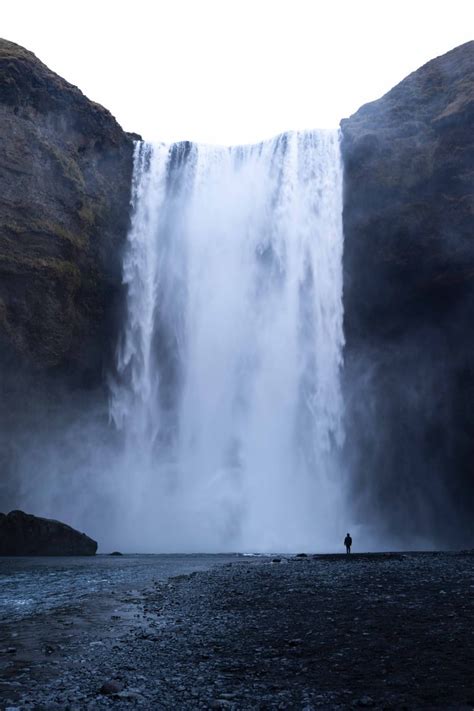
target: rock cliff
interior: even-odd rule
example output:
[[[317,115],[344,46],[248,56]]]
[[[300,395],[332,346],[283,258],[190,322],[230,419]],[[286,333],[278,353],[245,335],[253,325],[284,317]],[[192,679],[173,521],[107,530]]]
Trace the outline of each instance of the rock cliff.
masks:
[[[469,42],[426,64],[377,101],[364,106],[342,123],[345,176],[344,224],[345,228],[344,291],[346,346],[346,392],[349,405],[348,457],[355,476],[353,492],[363,510],[379,511],[389,530],[422,536],[439,535],[439,541],[468,544],[473,531],[474,479],[472,472],[474,457],[474,349],[474,132],[474,42]]]
[[[386,528],[387,536],[463,546],[472,546],[474,497],[474,408],[474,368],[472,327],[474,311],[474,41],[428,63],[382,97],[341,122],[345,173],[344,222],[345,229],[344,290],[346,353],[344,384],[347,407],[346,459],[360,523]],[[133,142],[108,112],[44,66],[32,53],[12,43],[0,39],[0,395],[0,500],[16,501],[16,482],[30,480],[30,469],[22,463],[23,443],[35,431],[40,450],[47,438],[56,453],[63,438],[65,410],[73,420],[71,439],[85,429],[75,425],[76,409],[90,426],[90,404],[81,401],[84,388],[100,387],[117,335],[116,314],[121,296],[121,254],[128,225]],[[79,386],[71,404],[71,387],[61,388],[62,404],[56,404],[54,437],[51,401],[57,374]],[[30,389],[33,379],[35,388],[42,387],[41,398]],[[98,418],[103,425],[103,393]]]
[[[34,370],[68,372],[81,382],[98,382],[110,347],[114,304],[120,286],[121,248],[127,231],[133,146],[132,138],[123,131],[108,111],[87,99],[79,90],[52,72],[30,52],[6,40],[0,40],[0,351],[2,358]]]
[[[0,512],[0,556],[62,556],[77,555],[84,556],[95,555],[97,548],[97,543],[86,535],[59,521],[38,517],[15,510],[6,515]]]

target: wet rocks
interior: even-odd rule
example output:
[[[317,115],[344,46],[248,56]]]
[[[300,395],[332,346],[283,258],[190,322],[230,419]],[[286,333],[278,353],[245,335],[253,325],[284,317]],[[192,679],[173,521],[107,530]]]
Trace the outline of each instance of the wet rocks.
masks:
[[[35,516],[19,511],[13,511],[6,515],[0,512],[0,555],[7,556],[33,556],[37,555],[66,556],[73,555],[86,556],[95,555],[97,548],[97,543],[86,535],[61,522]]]
[[[474,599],[469,593],[474,573],[472,556],[455,554],[368,555],[353,555],[349,566],[345,555],[306,559],[305,564],[273,565],[268,561],[236,564],[174,579],[173,585],[152,586],[137,602],[142,614],[136,628],[125,634],[122,620],[115,623],[115,637],[99,627],[94,628],[105,645],[88,645],[62,658],[60,668],[51,666],[49,682],[45,682],[45,668],[41,687],[31,691],[34,668],[25,679],[29,687],[18,691],[17,697],[3,695],[9,703],[20,697],[23,708],[50,708],[53,701],[63,708],[80,699],[80,708],[97,709],[113,704],[115,709],[142,708],[245,709],[467,708],[474,697],[472,631],[474,624]],[[440,602],[439,591],[447,592]]]

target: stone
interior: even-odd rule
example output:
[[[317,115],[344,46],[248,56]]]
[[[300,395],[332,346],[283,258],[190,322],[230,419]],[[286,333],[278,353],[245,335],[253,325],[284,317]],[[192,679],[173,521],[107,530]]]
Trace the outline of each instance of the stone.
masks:
[[[144,699],[143,693],[142,689],[129,688],[125,690],[120,691],[115,694],[116,698],[121,699],[132,701],[140,701]]]
[[[61,522],[36,516],[16,510],[6,515],[0,512],[0,556],[41,556],[95,555],[97,548],[97,543],[86,535]]]
[[[116,680],[110,680],[103,683],[99,691],[100,694],[109,696],[110,695],[114,695],[120,693],[124,688],[122,683]]]
[[[234,705],[234,703],[230,701],[223,698],[219,698],[211,702],[211,708],[216,709],[221,709],[232,708]]]

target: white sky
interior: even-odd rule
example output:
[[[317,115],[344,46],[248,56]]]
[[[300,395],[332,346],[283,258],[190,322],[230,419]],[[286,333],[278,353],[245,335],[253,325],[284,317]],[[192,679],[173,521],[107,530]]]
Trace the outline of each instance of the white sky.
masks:
[[[25,46],[61,76],[80,87],[86,95],[108,108],[126,130],[138,132],[146,139],[167,141],[187,139],[224,144],[254,142],[288,129],[333,127],[364,103],[377,98],[426,61],[474,37],[474,0],[133,0],[0,0],[0,36]]]

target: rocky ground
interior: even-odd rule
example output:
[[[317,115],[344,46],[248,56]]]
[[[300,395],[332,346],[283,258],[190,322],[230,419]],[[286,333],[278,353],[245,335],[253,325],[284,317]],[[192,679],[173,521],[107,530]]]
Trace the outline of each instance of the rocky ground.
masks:
[[[22,623],[22,630],[8,630],[8,646],[1,653],[0,699],[4,708],[35,709],[81,709],[141,707],[147,709],[330,709],[367,707],[385,709],[421,708],[472,709],[474,705],[474,552],[446,554],[387,554],[305,557],[231,564],[202,573],[179,577],[137,594],[106,601],[90,610],[57,613],[35,636],[37,647],[40,634],[53,640],[34,655],[24,640],[33,633],[32,622]],[[15,639],[23,640],[16,651],[12,651]]]

